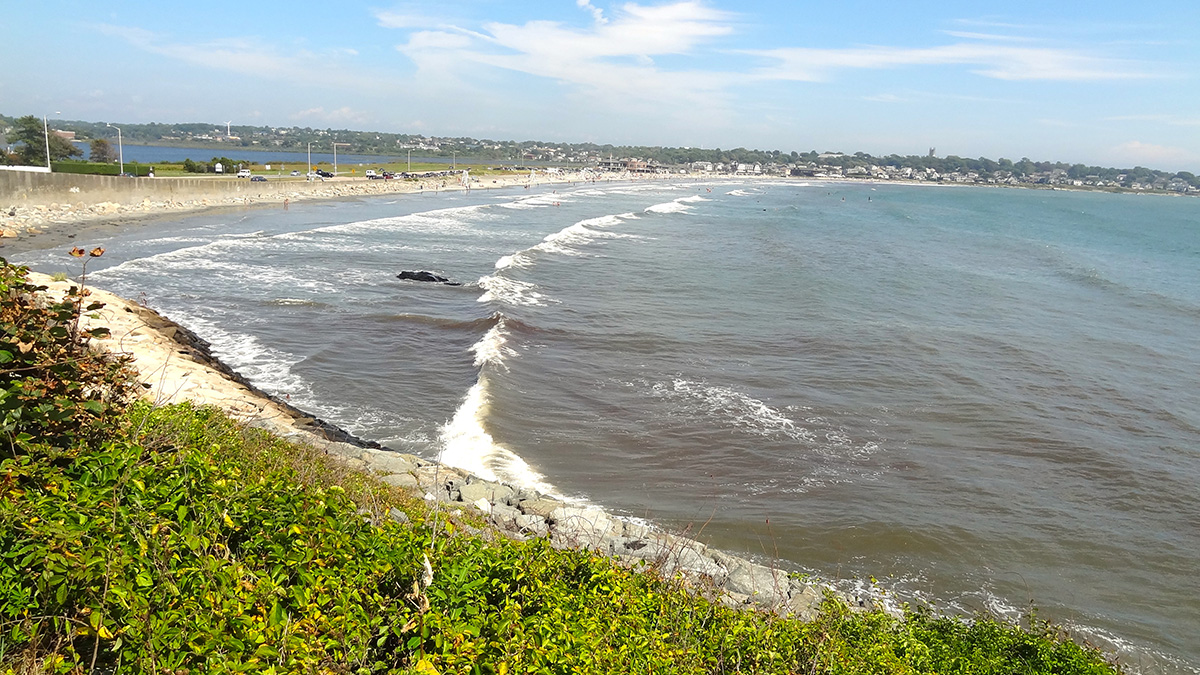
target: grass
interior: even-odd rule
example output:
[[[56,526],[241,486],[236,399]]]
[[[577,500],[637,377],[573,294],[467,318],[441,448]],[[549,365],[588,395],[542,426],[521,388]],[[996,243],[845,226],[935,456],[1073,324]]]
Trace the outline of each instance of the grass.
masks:
[[[53,443],[37,437],[40,415],[61,416],[63,410],[91,411],[90,398],[124,385],[117,381],[72,389],[81,402],[13,408],[0,450],[0,673],[146,672],[151,673],[984,673],[1116,673],[1097,652],[1068,641],[1053,626],[1034,620],[1028,630],[982,618],[966,621],[916,612],[897,618],[878,612],[854,612],[830,596],[813,622],[727,607],[652,569],[632,570],[590,552],[554,549],[543,539],[519,541],[477,533],[478,521],[431,513],[425,503],[313,451],[236,422],[214,409],[183,404],[166,407],[112,402],[78,439],[63,433],[58,419]],[[7,265],[4,321],[30,326],[38,303]],[[0,369],[6,391],[29,391],[30,370],[9,360]],[[0,333],[0,355],[36,360]],[[47,318],[51,327],[63,318],[60,307]],[[75,339],[56,330],[52,342]]]
[[[410,170],[407,161],[398,162],[358,163],[338,162],[338,177],[364,178],[366,169],[387,170],[395,173],[458,170],[468,169],[474,177],[489,176],[514,175],[512,171],[494,170],[484,165],[476,165],[458,164],[455,170],[450,162],[440,163],[423,163],[413,162]],[[243,164],[255,174],[263,175],[273,180],[282,179],[304,180],[305,166],[303,161],[285,161],[283,162],[270,162],[271,170],[266,169],[267,163]],[[233,178],[233,171],[226,174],[199,174],[184,171],[182,163],[153,163],[156,177],[223,178]],[[329,171],[333,171],[333,164],[329,162],[315,162],[312,166]],[[292,170],[300,171],[301,175],[297,177],[289,176]]]

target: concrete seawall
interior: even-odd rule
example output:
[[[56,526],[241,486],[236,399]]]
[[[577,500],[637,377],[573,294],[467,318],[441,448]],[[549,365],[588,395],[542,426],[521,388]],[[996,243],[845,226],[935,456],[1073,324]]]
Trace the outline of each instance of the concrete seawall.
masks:
[[[198,199],[220,199],[232,197],[265,197],[283,193],[307,192],[329,187],[327,183],[298,180],[279,180],[257,182],[229,177],[191,178],[138,178],[59,173],[44,173],[21,171],[2,171],[0,175],[0,208],[6,209],[21,206],[64,204],[90,204],[109,202],[121,205],[141,204],[147,200],[154,202],[184,201]]]

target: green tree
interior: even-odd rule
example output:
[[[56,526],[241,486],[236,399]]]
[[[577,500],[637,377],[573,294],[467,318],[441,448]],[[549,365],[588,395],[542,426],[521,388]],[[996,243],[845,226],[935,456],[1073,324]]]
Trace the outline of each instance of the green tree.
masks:
[[[15,150],[20,162],[25,165],[46,166],[46,145],[48,141],[51,161],[61,160],[82,155],[82,151],[66,140],[54,134],[47,135],[43,121],[31,115],[14,119],[12,131],[8,135],[9,142],[24,143]]]
[[[89,160],[93,162],[104,163],[110,163],[117,160],[117,156],[110,144],[106,139],[94,139],[90,144]]]

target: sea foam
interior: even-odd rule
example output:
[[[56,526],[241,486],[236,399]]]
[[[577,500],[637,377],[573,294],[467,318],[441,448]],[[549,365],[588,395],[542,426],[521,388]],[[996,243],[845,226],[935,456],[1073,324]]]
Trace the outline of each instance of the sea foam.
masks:
[[[562,501],[573,501],[563,495],[552,485],[545,481],[544,475],[533,469],[518,455],[494,440],[484,427],[490,405],[486,375],[481,373],[479,381],[471,387],[451,421],[442,428],[440,438],[442,446],[439,461],[447,465],[462,469],[487,480],[502,482],[520,488],[531,488]]]

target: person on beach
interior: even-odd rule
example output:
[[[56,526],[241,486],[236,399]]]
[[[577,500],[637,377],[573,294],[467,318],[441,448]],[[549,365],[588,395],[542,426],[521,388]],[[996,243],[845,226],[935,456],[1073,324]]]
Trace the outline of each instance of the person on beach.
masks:
[[[285,198],[283,205],[285,210],[288,210],[289,205],[290,201],[288,198]]]

